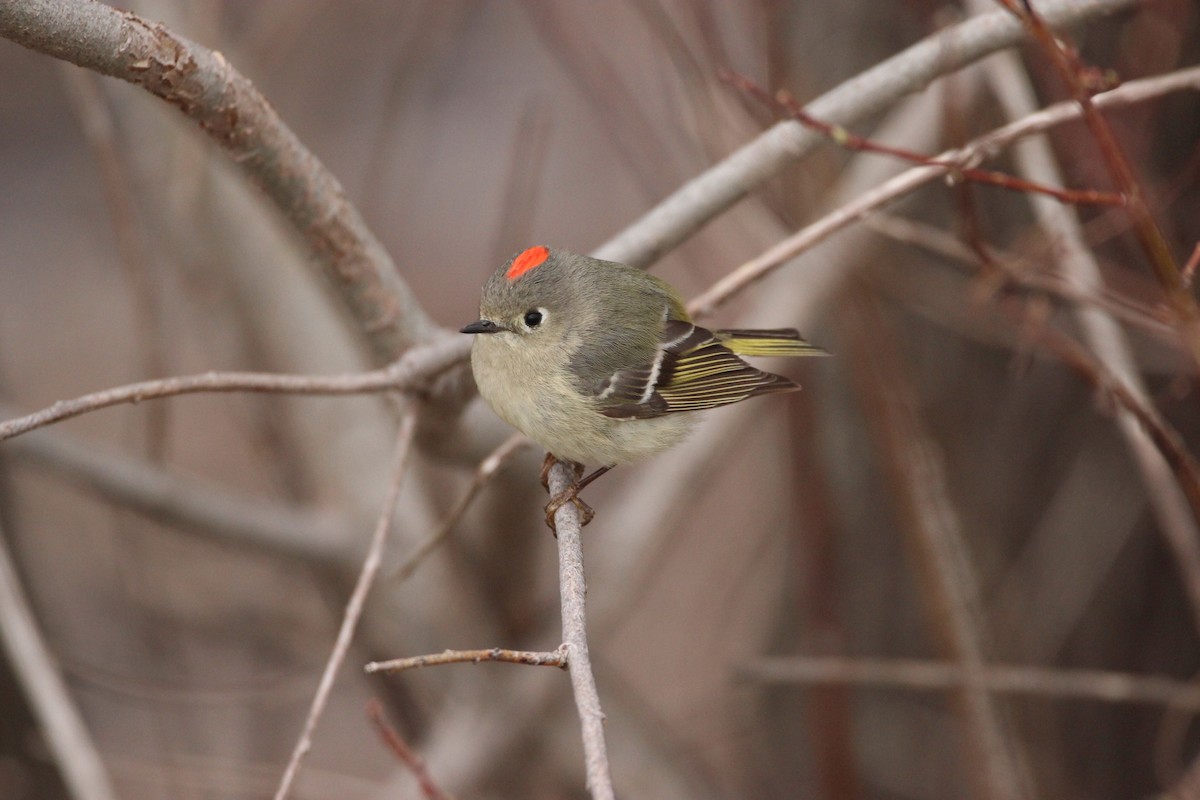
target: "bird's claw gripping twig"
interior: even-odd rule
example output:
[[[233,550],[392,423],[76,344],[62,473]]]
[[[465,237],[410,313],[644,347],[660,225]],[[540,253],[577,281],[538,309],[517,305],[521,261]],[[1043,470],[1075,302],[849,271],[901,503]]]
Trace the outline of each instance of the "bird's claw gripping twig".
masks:
[[[579,481],[583,474],[583,465],[573,462],[563,462],[572,468],[574,475],[574,482],[564,490],[551,498],[545,508],[545,517],[547,526],[557,535],[554,519],[556,513],[562,506],[569,502],[574,504],[581,514],[581,527],[587,525],[594,517],[594,510],[578,497],[578,493],[581,487]],[[551,453],[547,453],[540,472],[541,483],[549,492],[549,471],[557,460]]]
[[[554,518],[559,508],[569,502],[574,504],[580,512],[580,526],[585,526],[591,522],[594,517],[594,510],[578,496],[578,485],[571,485],[567,489],[551,498],[545,508],[547,526],[557,535]]]

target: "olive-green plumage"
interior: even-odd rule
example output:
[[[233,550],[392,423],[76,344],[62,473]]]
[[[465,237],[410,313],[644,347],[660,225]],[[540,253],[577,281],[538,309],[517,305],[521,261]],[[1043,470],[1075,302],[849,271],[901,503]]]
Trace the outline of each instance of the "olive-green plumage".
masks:
[[[501,417],[559,458],[599,466],[630,462],[661,452],[684,439],[694,423],[694,411],[732,403],[760,394],[799,389],[791,380],[752,367],[738,356],[795,356],[824,354],[791,329],[710,331],[692,324],[679,297],[666,282],[633,267],[558,250],[531,248],[515,256],[493,274],[484,286],[479,320],[462,329],[477,335],[472,351],[472,367],[481,395]]]

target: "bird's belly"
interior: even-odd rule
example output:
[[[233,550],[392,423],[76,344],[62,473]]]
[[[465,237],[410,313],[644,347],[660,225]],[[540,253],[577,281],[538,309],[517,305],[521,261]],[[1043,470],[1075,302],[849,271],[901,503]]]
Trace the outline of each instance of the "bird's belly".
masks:
[[[500,417],[559,458],[593,466],[602,466],[637,461],[662,452],[685,438],[693,426],[693,413],[677,413],[654,418],[630,420],[613,419],[600,413],[592,400],[578,393],[553,365],[529,363],[501,350],[506,342],[476,342],[472,354],[473,369],[480,393]]]
[[[692,425],[691,414],[676,414],[652,419],[622,420],[609,418],[589,407],[583,410],[584,416],[562,416],[550,409],[548,414],[531,425],[523,424],[524,420],[517,418],[507,420],[559,458],[593,466],[605,466],[635,462],[657,454],[680,442],[690,432]]]

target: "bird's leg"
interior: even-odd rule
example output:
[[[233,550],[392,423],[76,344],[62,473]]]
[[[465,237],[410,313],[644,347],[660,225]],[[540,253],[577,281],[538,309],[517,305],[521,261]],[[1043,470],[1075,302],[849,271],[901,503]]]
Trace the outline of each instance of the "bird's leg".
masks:
[[[561,492],[551,497],[545,508],[545,517],[548,527],[557,534],[554,517],[559,508],[569,502],[575,504],[581,515],[581,526],[586,526],[594,517],[594,511],[578,496],[578,492],[603,472],[598,470],[582,482],[579,481],[583,473],[583,466],[575,462],[563,462],[571,468],[574,474],[574,480],[571,485]],[[540,475],[543,486],[549,491],[549,471],[557,460],[551,453],[547,453],[543,463]]]
[[[578,482],[576,486],[576,492],[581,491],[592,482],[612,469],[614,465],[610,465],[608,466],[600,467]]]
[[[548,452],[543,461],[540,472],[540,481],[544,488],[549,492],[549,472],[553,465],[558,460],[553,454]],[[614,465],[608,465],[597,469],[576,484],[576,492],[580,491],[598,478],[612,469]],[[582,474],[582,466],[574,462],[574,465],[577,476]]]

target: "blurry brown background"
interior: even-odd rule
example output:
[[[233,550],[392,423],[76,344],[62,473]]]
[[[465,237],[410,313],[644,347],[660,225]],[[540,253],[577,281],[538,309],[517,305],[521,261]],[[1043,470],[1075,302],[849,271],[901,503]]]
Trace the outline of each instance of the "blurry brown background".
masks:
[[[714,413],[695,441],[653,463],[618,469],[587,491],[599,517],[585,532],[594,658],[620,797],[986,797],[970,747],[970,715],[949,691],[765,684],[745,673],[763,655],[950,658],[930,586],[938,582],[906,511],[902,449],[923,447],[945,476],[943,506],[961,532],[980,608],[974,635],[989,662],[1194,677],[1200,654],[1194,615],[1108,401],[1021,335],[1039,320],[1073,334],[1070,305],[1008,285],[993,272],[857,225],[717,313],[715,325],[797,326],[836,357],[783,366],[806,391]],[[963,7],[936,3],[709,2],[168,2],[131,7],[226,55],[342,182],[429,313],[448,328],[474,320],[482,279],[512,252],[539,242],[587,253],[773,121],[770,112],[716,77],[727,66],[806,101],[960,17]],[[393,422],[381,399],[211,395],[112,409],[1,445],[0,522],[35,608],[122,797],[268,797],[299,731],[385,487]],[[8,417],[80,393],[150,377],[225,368],[337,374],[371,366],[295,240],[228,161],[172,110],[139,91],[0,41],[0,395]],[[488,488],[447,544],[410,581],[379,584],[294,797],[419,797],[418,789],[365,721],[365,701],[377,696],[443,785],[460,797],[584,797],[578,726],[565,674],[503,665],[456,666],[367,680],[362,662],[457,647],[554,648],[558,641],[556,568],[535,474],[541,453],[525,452]],[[1198,749],[1188,714],[1051,696],[994,696],[1007,761],[1034,797],[1141,797],[1173,786]],[[688,296],[865,187],[900,166],[826,146],[773,180],[654,267]],[[1184,92],[1110,115],[1179,260],[1199,239],[1200,103]],[[963,241],[967,230],[1035,274],[1058,269],[1024,194],[934,184],[893,211]],[[126,468],[263,510],[300,509],[317,537],[268,543],[244,531],[167,520],[87,483],[92,472]],[[1197,5],[1175,0],[1094,23],[1073,33],[1090,61],[1136,79],[1196,62]],[[394,565],[432,530],[467,483],[472,465],[508,433],[476,403],[466,445],[428,448],[407,488],[387,563]],[[928,89],[905,117],[878,120],[896,143],[933,154],[1006,121],[983,77],[970,69]],[[0,798],[66,797],[11,671],[0,663]],[[1191,444],[1200,440],[1194,377],[1172,336],[1128,325],[1135,358],[1160,410]],[[1110,289],[1153,308],[1162,297],[1121,218],[1081,208],[1089,243]],[[1052,138],[1068,186],[1110,186],[1084,126],[1066,125]],[[104,133],[84,134],[94,116],[111,121],[116,171],[133,201],[127,214],[102,178]],[[1041,104],[1066,96],[1042,53],[1021,51]],[[819,295],[810,293],[809,269],[824,269]]]

